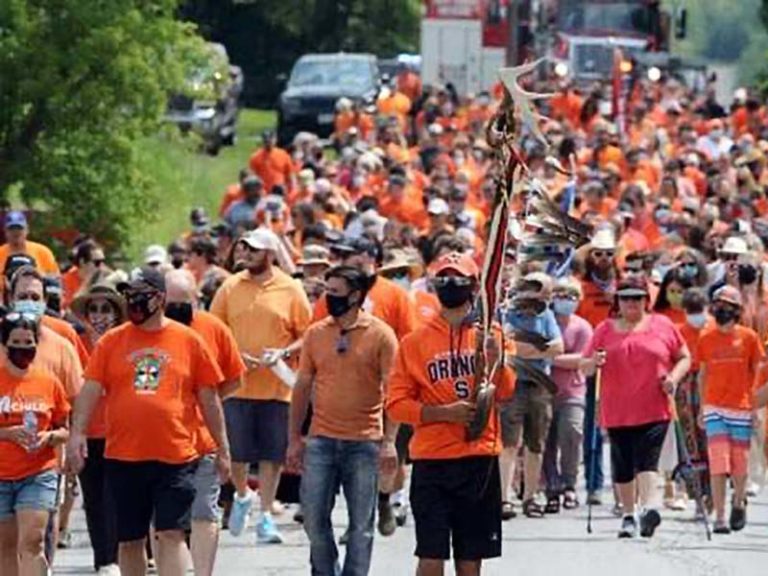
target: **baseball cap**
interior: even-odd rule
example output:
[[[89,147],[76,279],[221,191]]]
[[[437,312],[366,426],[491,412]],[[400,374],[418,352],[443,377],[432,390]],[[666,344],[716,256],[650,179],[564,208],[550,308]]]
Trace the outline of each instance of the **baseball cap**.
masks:
[[[551,294],[553,286],[553,280],[549,275],[543,272],[532,272],[523,277],[522,286],[523,290],[528,293],[524,295],[530,298],[543,298],[548,299]]]
[[[311,245],[304,247],[301,258],[297,263],[302,266],[321,265],[331,266],[329,258],[330,256],[330,250],[324,246],[318,245]]]
[[[428,214],[433,215],[446,215],[450,213],[450,208],[446,201],[441,198],[432,198],[428,204],[427,210]]]
[[[365,237],[351,237],[345,236],[340,241],[335,243],[331,246],[331,250],[337,254],[346,255],[366,254],[375,258],[378,252],[376,243]]]
[[[27,219],[24,213],[20,211],[11,211],[6,214],[5,221],[5,228],[11,228],[15,227],[20,228],[27,228],[28,224]]]
[[[633,275],[622,279],[618,284],[616,294],[618,296],[648,296],[649,292],[647,282],[645,277]]]
[[[28,267],[37,268],[36,260],[32,257],[26,254],[12,254],[7,258],[3,272],[6,279],[10,279],[16,271],[22,267]]]
[[[480,271],[476,263],[469,254],[464,254],[456,252],[451,252],[440,257],[432,266],[432,274],[437,276],[444,272],[452,270],[465,277],[479,278]]]
[[[734,305],[740,308],[742,307],[743,303],[742,297],[740,291],[736,288],[732,286],[723,286],[714,293],[713,298],[713,302],[723,302]]]
[[[165,275],[157,269],[150,266],[141,266],[143,267],[133,269],[129,277],[128,281],[124,281],[117,284],[117,290],[122,293],[128,290],[139,290],[151,288],[161,292],[166,292]]]
[[[274,233],[264,228],[259,228],[244,234],[239,240],[255,250],[277,251],[278,239]]]
[[[144,257],[144,263],[147,265],[160,265],[167,262],[167,251],[163,246],[157,245],[151,245],[145,250]]]
[[[736,236],[728,237],[720,250],[720,253],[727,254],[745,255],[749,253],[748,245],[744,239]]]

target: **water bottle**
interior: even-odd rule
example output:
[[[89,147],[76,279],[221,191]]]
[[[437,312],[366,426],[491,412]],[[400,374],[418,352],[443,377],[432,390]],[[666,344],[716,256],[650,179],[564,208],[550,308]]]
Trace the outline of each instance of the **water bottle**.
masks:
[[[27,446],[27,451],[32,453],[36,448],[36,440],[38,433],[38,419],[34,411],[26,410],[23,414],[23,425],[25,430],[29,436],[35,439],[34,443]]]

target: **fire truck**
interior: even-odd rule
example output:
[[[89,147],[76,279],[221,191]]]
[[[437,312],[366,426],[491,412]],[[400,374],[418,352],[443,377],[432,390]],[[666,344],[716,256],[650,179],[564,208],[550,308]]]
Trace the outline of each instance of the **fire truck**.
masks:
[[[459,93],[475,93],[494,84],[498,68],[546,55],[557,74],[580,83],[609,78],[612,70],[615,50],[619,48],[628,60],[641,53],[669,51],[673,23],[676,38],[685,37],[686,13],[683,7],[676,9],[674,22],[670,12],[661,9],[659,0],[424,0],[421,34],[422,75],[425,83],[453,83]]]

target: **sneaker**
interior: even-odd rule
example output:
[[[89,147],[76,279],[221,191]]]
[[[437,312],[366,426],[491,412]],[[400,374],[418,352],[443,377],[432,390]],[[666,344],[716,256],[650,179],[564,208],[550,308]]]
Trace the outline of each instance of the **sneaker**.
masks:
[[[229,520],[229,532],[234,536],[240,536],[246,529],[249,523],[251,513],[252,501],[252,493],[249,491],[246,496],[242,498],[236,494],[232,504]]]
[[[727,535],[731,533],[731,530],[725,520],[716,520],[713,527],[713,534]]]
[[[57,543],[57,549],[69,549],[72,545],[72,533],[67,530],[59,532],[59,537]]]
[[[147,572],[150,574],[156,574],[157,572],[157,568],[155,560],[153,558],[149,558],[147,561]]]
[[[747,496],[753,498],[759,495],[760,489],[760,485],[753,481],[749,481],[746,490]]]
[[[661,517],[658,511],[652,509],[648,509],[641,514],[640,523],[641,528],[640,533],[643,538],[650,538],[654,535],[656,528],[661,524]]]
[[[279,544],[283,543],[283,538],[276,526],[270,514],[263,514],[256,526],[257,540],[259,543],[266,544]]]
[[[679,497],[674,499],[671,506],[671,510],[676,511],[685,511],[687,508],[687,501],[684,497]]]
[[[398,502],[393,503],[393,511],[397,527],[402,527],[406,525],[407,521],[408,515],[407,505]]]
[[[633,515],[627,515],[623,517],[621,527],[618,534],[618,538],[622,539],[626,539],[635,538],[637,534],[637,525],[635,519]]]
[[[300,504],[297,508],[296,512],[294,513],[293,518],[294,522],[301,524],[303,524],[304,518],[303,510],[302,509],[301,505]]]
[[[109,565],[100,567],[97,573],[100,576],[120,576],[121,574],[119,567],[115,564],[111,564]]]
[[[343,546],[346,546],[349,540],[349,533],[348,528],[339,538],[339,544]]]
[[[743,530],[745,528],[747,520],[745,507],[738,507],[733,504],[731,511],[729,522],[730,529],[735,532]]]
[[[503,521],[507,521],[516,517],[517,515],[514,509],[514,505],[508,501],[503,501],[501,505],[501,517]]]
[[[390,536],[395,532],[397,525],[392,504],[388,501],[380,501],[378,505],[378,531],[383,536]]]
[[[587,499],[587,504],[594,506],[600,506],[603,504],[602,495],[601,491],[597,490],[589,493]]]
[[[615,502],[613,506],[611,511],[614,516],[618,518],[620,518],[624,516],[623,509],[623,505],[619,502]]]

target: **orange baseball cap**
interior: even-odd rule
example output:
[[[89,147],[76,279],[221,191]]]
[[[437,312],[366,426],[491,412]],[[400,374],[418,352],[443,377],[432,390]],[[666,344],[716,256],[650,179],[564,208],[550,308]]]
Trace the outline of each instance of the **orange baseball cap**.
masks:
[[[456,252],[451,252],[440,257],[431,267],[431,271],[433,275],[437,276],[446,271],[452,270],[465,277],[479,278],[480,272],[476,263],[469,254]]]

